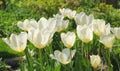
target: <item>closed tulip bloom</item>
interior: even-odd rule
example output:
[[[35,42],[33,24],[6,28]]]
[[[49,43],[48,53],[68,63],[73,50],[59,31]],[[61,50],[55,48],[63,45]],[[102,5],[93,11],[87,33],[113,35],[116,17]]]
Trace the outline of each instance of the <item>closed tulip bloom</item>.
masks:
[[[94,17],[92,14],[88,16],[83,12],[79,12],[81,13],[75,15],[74,19],[77,25],[92,24],[93,23]]]
[[[111,48],[114,42],[115,36],[111,34],[107,35],[101,36],[99,41],[103,44],[105,44],[103,45],[107,48]]]
[[[52,54],[50,54],[50,56],[53,60],[54,59],[63,64],[67,64],[71,62],[71,60],[75,54],[76,50],[71,50],[68,48],[66,48],[61,51],[63,52],[58,51],[60,50],[56,50],[54,51],[54,55]]]
[[[102,36],[104,34],[105,28],[105,21],[101,19],[97,19],[93,21],[93,29],[94,33],[98,36]]]
[[[101,61],[100,56],[98,55],[91,55],[90,57],[90,61],[93,68],[96,68],[100,65]]]
[[[49,31],[47,30],[43,30],[36,29],[28,31],[28,39],[35,47],[39,48],[43,48],[49,43],[50,35]]]
[[[76,13],[76,11],[71,11],[73,10],[66,8],[68,9],[62,8],[64,9],[59,9],[60,13],[65,17],[68,17],[69,19],[73,19]]]
[[[90,43],[88,42],[92,41],[93,37],[93,32],[92,27],[91,27],[88,25],[83,25],[85,26],[78,25],[77,28],[77,34],[80,40],[81,40],[85,43]]]
[[[61,35],[61,39],[64,45],[68,48],[70,48],[74,45],[76,36],[74,32],[68,32],[66,33],[62,33]]]
[[[14,34],[11,34],[10,39],[6,38],[3,38],[3,41],[7,43],[10,47],[12,49],[18,52],[23,52],[26,47],[27,41],[27,33],[26,32],[22,32],[18,35]]]
[[[114,34],[117,39],[120,39],[120,28],[118,27],[114,27],[116,28],[112,28],[111,30],[113,34]]]

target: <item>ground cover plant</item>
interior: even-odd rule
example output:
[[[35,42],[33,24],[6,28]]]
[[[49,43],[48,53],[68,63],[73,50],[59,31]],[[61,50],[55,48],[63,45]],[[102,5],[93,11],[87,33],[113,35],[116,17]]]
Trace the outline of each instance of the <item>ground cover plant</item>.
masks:
[[[68,8],[60,8],[56,10],[55,9],[53,14],[51,10],[50,10],[49,14],[45,14],[41,16],[35,15],[22,15],[18,13],[21,17],[22,18],[20,18],[15,15],[16,16],[13,16],[18,18],[13,18],[15,21],[12,25],[10,24],[8,25],[12,28],[8,28],[3,26],[1,30],[3,32],[0,41],[1,45],[0,47],[4,47],[10,50],[5,50],[7,53],[7,51],[14,54],[19,57],[19,61],[20,65],[16,70],[25,71],[120,71],[120,50],[119,46],[120,40],[120,34],[119,21],[117,22],[113,22],[119,19],[119,14],[119,10],[115,9],[110,5],[105,5],[103,2],[96,7],[92,8],[87,8],[91,6],[90,5],[84,8],[82,7],[77,7],[79,8],[73,10]],[[1,60],[0,63],[0,69],[4,71],[11,70],[11,68],[8,64],[7,66],[2,59],[7,58],[3,55]],[[1,11],[1,15],[3,16],[3,14],[7,16],[4,12],[5,11]],[[114,17],[118,17],[117,19],[110,18],[114,16]],[[48,6],[49,7],[45,9],[52,9],[52,8]],[[113,16],[112,12],[116,12]],[[4,31],[5,27],[6,29],[5,33]],[[54,6],[57,4],[53,4]],[[0,49],[4,50],[4,48]],[[11,19],[10,22],[12,23]],[[35,12],[30,12],[33,13]]]

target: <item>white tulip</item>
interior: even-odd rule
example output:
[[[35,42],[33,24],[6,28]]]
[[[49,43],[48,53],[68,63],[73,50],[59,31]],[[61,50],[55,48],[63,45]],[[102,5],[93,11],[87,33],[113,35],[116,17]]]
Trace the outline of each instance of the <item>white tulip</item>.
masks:
[[[98,36],[102,36],[104,34],[105,28],[105,21],[101,19],[95,19],[93,22],[93,29],[94,33]]]
[[[92,24],[93,23],[94,17],[92,14],[88,16],[83,12],[78,13],[80,14],[76,14],[74,18],[77,25]]]
[[[55,15],[54,16],[55,21],[56,19],[56,24],[57,32],[60,32],[66,29],[67,29],[69,22],[69,20],[63,20],[63,16],[62,16],[58,14],[57,14]]]
[[[71,60],[75,54],[76,50],[71,50],[68,48],[66,48],[61,51],[63,52],[58,51],[60,50],[56,50],[54,51],[54,55],[52,54],[50,54],[50,56],[53,60],[54,59],[63,64],[67,64],[71,62]]]
[[[76,13],[76,11],[71,11],[73,10],[66,8],[68,9],[62,8],[64,9],[59,9],[60,13],[65,17],[68,17],[69,19],[73,19]]]
[[[55,33],[57,29],[56,24],[56,19],[52,18],[49,18],[47,21],[47,19],[43,17],[39,19],[41,20],[38,21],[38,29],[40,30],[44,29],[48,29],[50,33]]]
[[[101,63],[101,59],[99,55],[91,55],[90,57],[90,61],[93,68],[97,68],[100,64]]]
[[[83,26],[79,25],[77,27],[77,34],[80,40],[84,41],[82,42],[89,43],[91,40],[92,42],[93,36],[93,31],[91,25],[87,25],[87,24]]]
[[[48,20],[48,24],[47,29],[50,31],[48,32],[55,33],[57,29],[56,24],[57,26],[56,19],[53,18],[49,18]]]
[[[111,34],[107,35],[105,35],[100,37],[100,41],[103,45],[104,44],[105,47],[107,48],[111,48],[114,42],[115,36]]]
[[[74,45],[76,36],[74,32],[68,32],[66,33],[62,33],[61,35],[61,39],[64,45],[68,48],[70,48]]]
[[[23,52],[26,47],[27,41],[27,33],[26,32],[22,32],[18,35],[14,34],[11,34],[10,39],[6,38],[3,38],[3,41],[7,43],[10,47],[12,49],[18,52]]]
[[[56,28],[57,26],[57,32],[60,32],[66,29],[67,29],[69,22],[69,20],[64,20],[62,21],[58,21],[57,24]]]
[[[102,35],[108,35],[112,32],[110,32],[111,28],[109,23],[105,25],[104,34]]]
[[[50,33],[49,42],[51,42],[55,32],[56,32],[57,29],[56,24],[56,20],[53,18],[49,18],[48,21],[48,26],[46,28],[49,32]]]
[[[116,36],[117,39],[120,39],[120,27],[114,27],[116,28],[111,28],[112,33]]]
[[[24,22],[19,21],[17,24],[20,29],[27,31],[32,29],[37,28],[37,21],[33,19],[30,20],[26,19],[25,18]]]
[[[63,20],[64,18],[64,16],[59,14],[55,14],[52,16],[56,19]]]
[[[35,19],[31,19],[30,22],[30,24],[28,26],[28,30],[34,29],[37,28],[37,21]]]
[[[48,20],[45,18],[43,17],[42,16],[38,22],[38,27],[41,31],[41,29],[46,29],[44,28],[48,27]]]
[[[28,31],[28,28],[27,27],[29,23],[29,20],[27,19],[25,19],[24,22],[19,21],[17,24],[19,28],[23,30]]]
[[[44,29],[44,30],[35,29],[33,30],[28,31],[28,39],[35,47],[40,48],[44,48],[49,42],[50,38],[50,34],[48,30]]]

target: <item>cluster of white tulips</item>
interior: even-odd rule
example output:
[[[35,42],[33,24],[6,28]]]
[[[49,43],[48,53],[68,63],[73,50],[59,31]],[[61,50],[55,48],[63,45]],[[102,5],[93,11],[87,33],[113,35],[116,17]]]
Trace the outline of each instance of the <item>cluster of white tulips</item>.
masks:
[[[3,38],[3,41],[7,43],[10,47],[12,49],[18,52],[23,52],[25,49],[27,44],[27,40],[29,40],[36,48],[41,49],[45,48],[46,46],[52,42],[53,38],[53,37],[55,33],[56,32],[60,33],[60,37],[62,42],[66,48],[63,49],[62,52],[58,50],[56,50],[55,49],[54,54],[50,54],[50,56],[53,60],[54,59],[63,64],[67,64],[71,62],[77,50],[75,49],[72,50],[72,48],[75,44],[75,43],[77,36],[80,40],[78,41],[81,41],[87,45],[87,44],[93,40],[93,33],[97,36],[99,37],[99,42],[103,44],[104,45],[106,49],[112,48],[112,47],[114,43],[115,37],[119,39],[120,39],[120,29],[119,27],[111,28],[109,22],[107,25],[106,22],[104,20],[100,19],[94,19],[94,17],[92,14],[88,15],[87,15],[83,12],[78,13],[75,11],[70,10],[72,9],[65,9],[65,8],[58,10],[61,12],[55,15],[51,18],[47,19],[45,17],[41,17],[39,21],[37,21],[34,19],[29,19],[31,20],[26,19],[22,22],[20,21],[17,23],[18,27],[24,31],[25,32],[21,32],[19,35],[13,34],[11,34],[10,38]],[[101,59],[99,55],[93,55],[95,54],[91,55],[90,54],[90,59],[91,65],[93,68],[97,68],[101,63],[102,60]],[[64,32],[64,30],[68,28],[69,23],[69,19],[74,19],[76,27],[76,32],[70,32],[72,31]],[[67,20],[64,20],[65,17],[67,17]]]

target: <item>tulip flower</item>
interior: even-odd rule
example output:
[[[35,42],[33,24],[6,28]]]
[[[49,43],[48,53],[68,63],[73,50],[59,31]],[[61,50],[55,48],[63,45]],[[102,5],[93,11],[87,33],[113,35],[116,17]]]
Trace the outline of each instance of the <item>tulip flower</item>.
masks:
[[[77,34],[80,40],[81,40],[85,43],[90,43],[88,42],[92,41],[93,37],[93,31],[91,25],[83,25],[85,26],[78,25],[77,28]]]
[[[104,34],[102,35],[107,35],[111,34],[110,30],[111,30],[110,24],[109,23],[105,25]]]
[[[29,25],[28,23],[28,28],[27,26],[28,30],[29,30],[37,28],[38,24],[37,26],[37,21],[35,19],[31,19]]]
[[[48,32],[55,33],[57,29],[56,26],[56,19],[52,18],[49,18],[47,21],[47,19],[43,17],[39,19],[41,20],[38,21],[38,29],[40,30],[44,29],[48,29],[50,31]]]
[[[27,31],[31,29],[37,28],[37,21],[33,19],[30,20],[26,19],[25,18],[24,22],[19,21],[17,24],[20,29]]]
[[[59,9],[60,13],[65,17],[68,17],[69,19],[73,19],[76,13],[76,11],[71,11],[73,10],[66,8],[68,9],[62,8],[64,9]]]
[[[39,48],[43,48],[49,43],[50,35],[49,31],[45,29],[41,30],[37,29],[32,30],[28,31],[28,39],[35,47]]]
[[[58,51],[60,50],[56,50],[54,51],[54,55],[52,54],[50,54],[50,56],[53,60],[54,59],[63,64],[67,64],[71,62],[71,60],[75,54],[76,50],[71,50],[68,48],[66,48],[61,51],[63,52]]]
[[[74,32],[68,32],[66,33],[62,33],[61,35],[61,39],[64,45],[68,48],[70,48],[74,45],[76,36]]]
[[[116,27],[115,28],[111,28],[112,33],[116,36],[117,39],[120,39],[120,28]]]
[[[19,21],[17,24],[19,28],[21,28],[23,30],[28,31],[28,28],[27,27],[29,23],[29,20],[27,19],[25,19],[24,22]]]
[[[100,64],[101,63],[101,59],[99,55],[91,55],[90,57],[90,61],[93,68],[97,68]]]
[[[38,22],[38,27],[40,30],[46,28],[48,25],[48,20],[45,18],[43,17],[42,16]]]
[[[55,15],[54,16],[55,21],[56,19],[56,24],[57,32],[60,32],[64,30],[68,27],[69,21],[70,20],[63,20],[63,16],[62,16],[58,14],[57,14]]]
[[[97,19],[93,21],[93,32],[98,36],[102,36],[104,34],[105,28],[105,21],[101,19]]]
[[[78,13],[80,14],[76,14],[74,18],[77,25],[92,24],[93,23],[94,17],[92,14],[88,16],[83,12]]]
[[[57,29],[56,24],[57,26],[56,19],[52,18],[49,18],[48,20],[48,24],[47,29],[48,29],[50,33],[55,33]]]
[[[100,41],[103,45],[104,44],[105,47],[107,48],[111,48],[114,42],[115,36],[111,34],[107,35],[105,35],[100,37]]]
[[[38,22],[37,21],[35,25],[34,21],[35,22],[34,20],[30,20],[30,23],[27,28],[29,29],[32,30],[37,30],[35,29],[43,30],[47,29],[51,35],[50,38],[52,39],[53,36],[56,31],[57,27],[56,29],[56,20],[53,18],[49,18],[47,21],[47,19],[43,17],[42,16]],[[31,28],[32,29],[30,29],[30,28]]]
[[[27,41],[27,33],[26,32],[22,32],[18,35],[14,34],[11,34],[10,39],[6,38],[3,38],[3,41],[7,43],[10,47],[12,49],[18,52],[23,52],[26,47]]]

